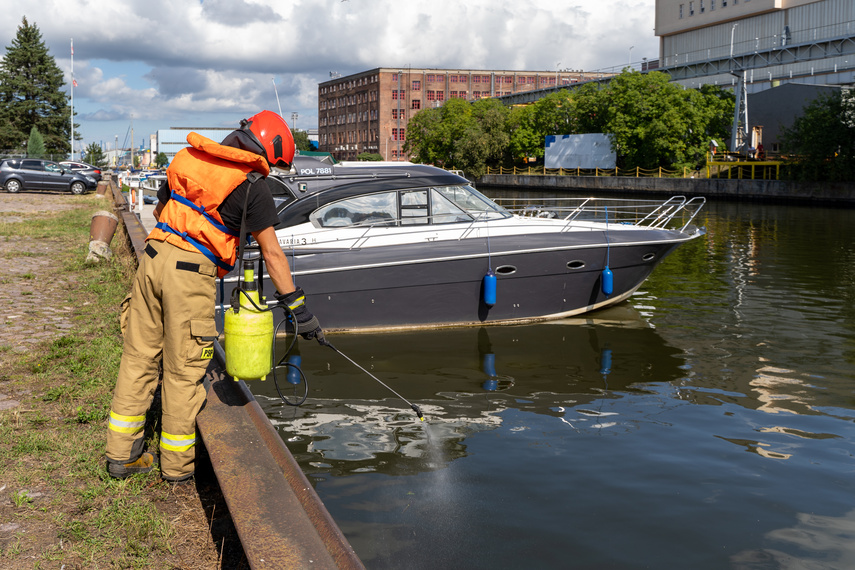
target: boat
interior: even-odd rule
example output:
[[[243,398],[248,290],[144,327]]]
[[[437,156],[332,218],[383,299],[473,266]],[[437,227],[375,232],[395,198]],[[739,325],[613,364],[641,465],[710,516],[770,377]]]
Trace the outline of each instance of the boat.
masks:
[[[701,197],[672,197],[666,200],[584,199],[493,200],[480,193],[464,176],[436,167],[412,163],[344,162],[333,165],[298,155],[289,171],[273,169],[268,179],[276,204],[279,223],[275,228],[278,240],[288,258],[295,282],[307,293],[307,305],[327,331],[378,330],[526,323],[569,317],[620,303],[632,295],[662,260],[677,247],[704,234],[693,222],[706,200]],[[218,308],[228,307],[232,289],[240,285],[241,273],[236,269],[223,280]],[[272,305],[275,289],[262,268],[261,291]]]

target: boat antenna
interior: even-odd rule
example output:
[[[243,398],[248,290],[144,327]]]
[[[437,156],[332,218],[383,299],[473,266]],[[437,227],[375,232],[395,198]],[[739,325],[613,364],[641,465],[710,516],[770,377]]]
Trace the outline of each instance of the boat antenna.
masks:
[[[279,114],[281,118],[282,116],[282,112],[281,105],[279,100],[278,91],[277,86],[276,88],[275,78],[272,78],[272,80],[274,88],[275,96],[276,94],[277,105],[279,109]]]

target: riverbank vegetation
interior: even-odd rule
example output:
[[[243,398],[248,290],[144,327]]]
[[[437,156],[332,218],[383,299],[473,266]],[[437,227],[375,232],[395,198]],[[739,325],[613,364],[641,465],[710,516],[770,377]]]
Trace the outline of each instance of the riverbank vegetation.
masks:
[[[786,163],[784,171],[788,179],[803,181],[852,182],[855,178],[855,95],[848,91],[841,90],[815,99],[805,107],[801,116],[797,117],[792,126],[783,132],[783,147],[790,157]]]
[[[703,164],[712,138],[720,142],[728,137],[734,110],[734,97],[732,91],[709,85],[696,89],[686,89],[669,81],[669,75],[659,72],[641,73],[634,70],[626,70],[605,84],[587,83],[578,88],[557,91],[529,105],[508,108],[496,99],[482,99],[471,104],[461,99],[451,99],[442,106],[421,111],[409,122],[405,150],[415,161],[464,170],[469,177],[480,177],[488,167],[512,167],[543,160],[545,136],[552,135],[603,133],[610,135],[620,168],[661,168],[683,171],[685,167],[696,168]]]
[[[117,481],[106,475],[104,456],[107,414],[123,348],[118,320],[119,303],[129,289],[136,262],[120,228],[111,244],[115,256],[108,262],[90,264],[85,262],[92,213],[106,205],[96,198],[54,194],[23,193],[19,195],[0,194],[0,257],[7,269],[0,277],[0,295],[4,300],[4,316],[0,328],[0,568],[188,568],[241,567],[245,560],[208,461],[198,472],[196,482],[178,486],[161,481],[157,471]]]

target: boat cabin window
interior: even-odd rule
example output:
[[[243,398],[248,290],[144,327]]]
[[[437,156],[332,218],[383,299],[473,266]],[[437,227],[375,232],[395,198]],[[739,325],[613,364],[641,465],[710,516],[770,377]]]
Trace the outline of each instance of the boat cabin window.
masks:
[[[382,226],[403,226],[471,222],[473,217],[452,201],[436,187],[431,189],[404,190],[353,197],[328,204],[309,215],[310,220],[315,227]]]
[[[281,211],[281,208],[289,204],[295,200],[295,196],[286,184],[275,176],[268,176],[265,179],[277,206],[277,210]]]
[[[427,190],[417,190],[413,191],[400,191],[401,225],[405,225],[424,224],[428,223],[428,211]]]
[[[387,192],[382,193],[359,196],[331,203],[313,212],[308,218],[315,227],[344,227],[356,225],[364,226],[379,225],[396,225],[398,206],[397,192]]]

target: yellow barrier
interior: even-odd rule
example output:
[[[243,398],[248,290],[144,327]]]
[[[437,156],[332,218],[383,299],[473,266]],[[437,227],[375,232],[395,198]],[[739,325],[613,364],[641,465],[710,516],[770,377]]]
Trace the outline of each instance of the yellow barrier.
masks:
[[[615,168],[611,169],[602,169],[598,168],[588,169],[577,168],[573,169],[547,169],[542,166],[512,167],[487,167],[487,174],[539,175],[548,176],[588,176],[601,177],[618,176],[639,178],[644,177],[654,177],[659,178],[670,177],[693,178],[702,174],[685,167],[680,171],[663,168],[647,169],[637,167],[626,169]],[[767,179],[780,180],[780,171],[781,161],[768,160],[764,161],[716,161],[708,160],[706,164],[706,178]]]
[[[631,177],[689,177],[689,170],[685,167],[682,172],[675,170],[671,170],[660,167],[656,169],[645,169],[638,167],[627,169],[614,168],[610,169],[603,169],[599,168],[587,169],[578,168],[572,169],[547,169],[542,166],[512,167],[507,168],[499,166],[497,167],[487,167],[487,174],[539,175],[550,176],[583,176],[606,177],[618,176]]]

